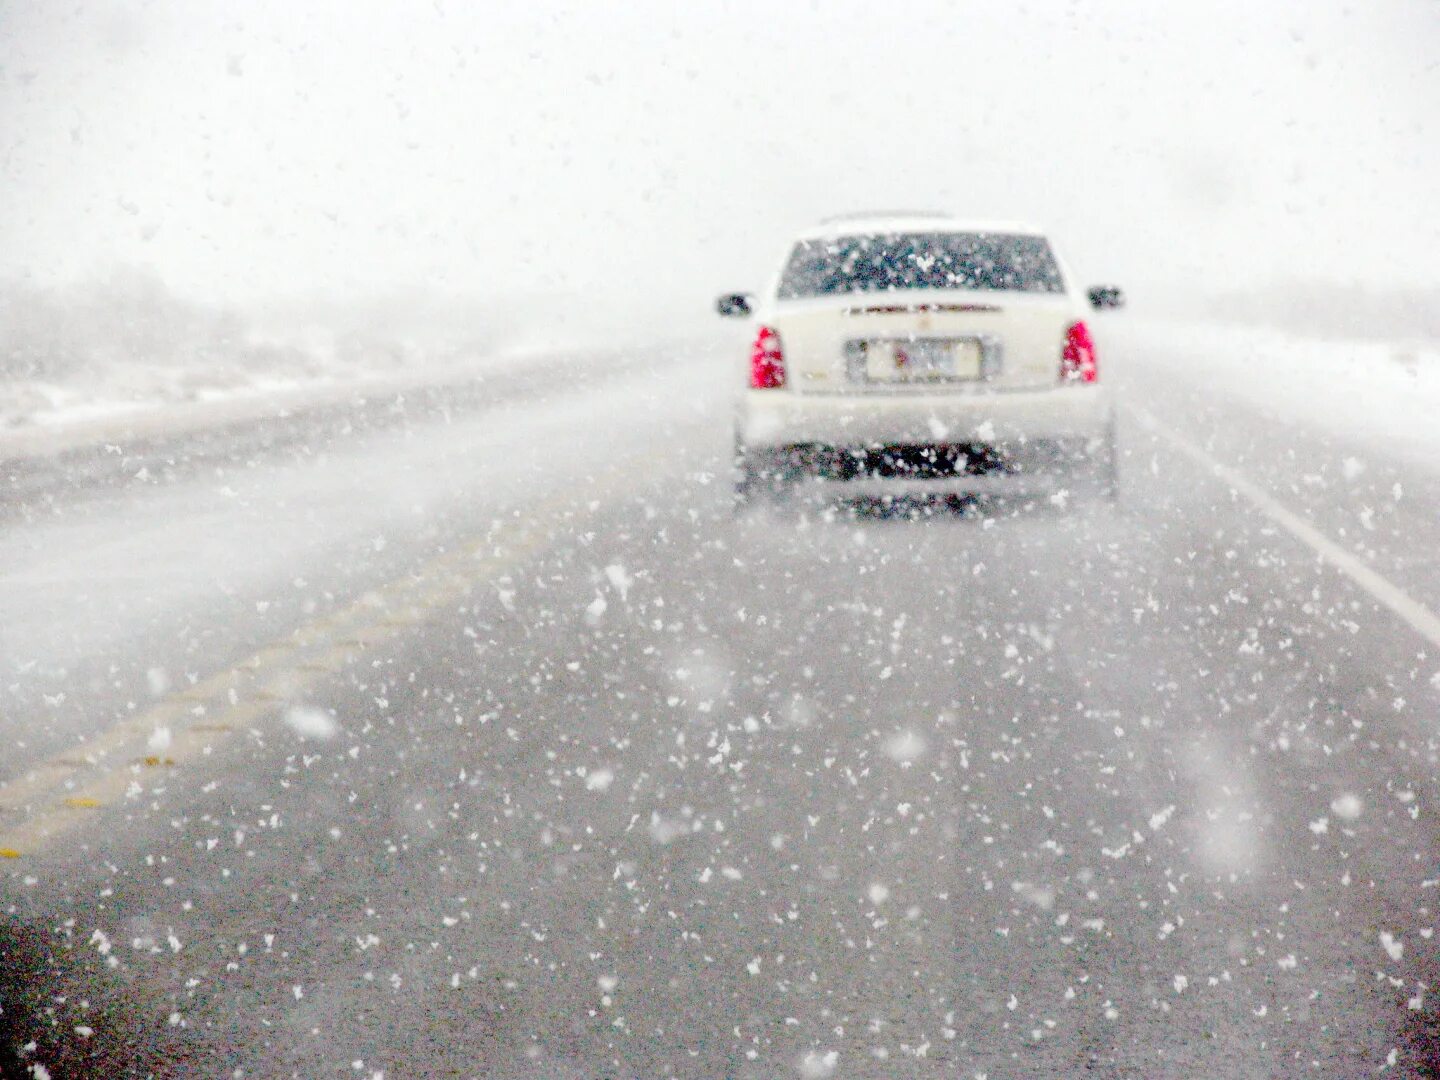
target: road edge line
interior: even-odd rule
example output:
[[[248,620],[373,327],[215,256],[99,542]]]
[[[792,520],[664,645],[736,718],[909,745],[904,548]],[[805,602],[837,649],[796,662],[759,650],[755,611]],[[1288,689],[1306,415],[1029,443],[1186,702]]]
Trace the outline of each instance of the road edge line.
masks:
[[[1340,571],[1382,606],[1398,617],[1435,647],[1440,648],[1440,617],[1368,565],[1237,471],[1216,461],[1209,453],[1169,428],[1147,410],[1137,409],[1131,411],[1146,429],[1164,439],[1188,458],[1244,496],[1274,522],[1308,547],[1325,562]]]

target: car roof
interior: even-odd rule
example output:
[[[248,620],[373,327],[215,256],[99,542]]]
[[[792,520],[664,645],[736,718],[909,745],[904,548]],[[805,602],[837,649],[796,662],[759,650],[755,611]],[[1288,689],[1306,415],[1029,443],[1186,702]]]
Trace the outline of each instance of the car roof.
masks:
[[[878,213],[850,215],[828,218],[798,233],[796,240],[814,240],[858,235],[933,232],[1044,235],[1044,231],[1035,225],[1017,222],[964,220],[939,214],[913,214]]]

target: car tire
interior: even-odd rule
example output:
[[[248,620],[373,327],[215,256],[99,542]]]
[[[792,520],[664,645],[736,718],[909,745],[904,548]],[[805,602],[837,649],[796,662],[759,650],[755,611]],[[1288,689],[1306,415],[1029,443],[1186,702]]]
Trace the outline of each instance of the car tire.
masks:
[[[737,433],[734,452],[734,506],[737,513],[762,503],[778,504],[784,501],[792,485],[792,473],[785,463],[770,449],[757,451],[745,446]]]
[[[1067,485],[1076,505],[1102,504],[1113,505],[1119,502],[1118,444],[1113,420],[1105,434],[1091,442],[1070,465]]]
[[[1115,421],[1112,416],[1102,447],[1096,455],[1093,466],[1093,479],[1096,495],[1103,501],[1109,504],[1119,503],[1120,493],[1119,456],[1118,438]]]
[[[733,491],[733,509],[737,514],[742,513],[753,505],[755,499],[754,480],[746,471],[742,471],[735,479]],[[743,464],[740,469],[744,469]]]
[[[737,431],[735,435],[732,461],[733,485],[733,509],[736,514],[742,513],[751,507],[757,499],[759,480],[753,461]]]

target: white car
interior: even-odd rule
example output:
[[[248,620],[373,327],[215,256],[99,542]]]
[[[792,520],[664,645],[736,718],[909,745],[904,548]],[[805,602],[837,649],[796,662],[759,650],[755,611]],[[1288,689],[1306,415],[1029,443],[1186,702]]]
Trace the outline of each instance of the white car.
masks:
[[[769,291],[757,304],[746,294],[725,295],[718,303],[720,314],[758,319],[736,426],[737,499],[743,503],[760,493],[789,491],[798,481],[812,481],[838,493],[874,495],[1040,489],[1091,490],[1113,498],[1117,478],[1113,402],[1100,380],[1094,342],[1083,317],[1087,306],[1042,231],[1021,225],[968,223],[941,216],[884,215],[829,220],[795,238]],[[1090,289],[1088,307],[1120,307],[1124,300],[1118,288]]]

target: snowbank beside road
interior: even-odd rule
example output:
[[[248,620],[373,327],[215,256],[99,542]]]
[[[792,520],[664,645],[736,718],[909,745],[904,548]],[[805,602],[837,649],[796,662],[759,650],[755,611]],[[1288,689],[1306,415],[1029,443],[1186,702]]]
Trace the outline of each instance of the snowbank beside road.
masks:
[[[133,370],[118,382],[92,381],[58,384],[12,383],[5,390],[17,403],[32,402],[30,410],[12,409],[0,431],[0,460],[35,456],[95,443],[193,431],[341,402],[354,397],[475,378],[494,364],[493,359],[479,359],[466,363],[452,363],[402,372],[358,371],[313,372],[309,377],[280,378],[268,373],[230,385],[182,395],[168,391],[160,372],[149,394],[139,393]]]
[[[77,383],[61,386],[51,408],[29,413],[0,428],[0,461],[44,456],[86,446],[178,435],[337,405],[345,402],[482,380],[531,365],[548,365],[560,372],[615,361],[617,349],[574,349],[552,353],[530,351],[522,347],[460,359],[448,359],[397,371],[393,369],[316,369],[307,377],[278,378],[268,373],[257,373],[252,380],[183,397],[161,391],[147,396],[116,392],[112,385]],[[134,387],[133,375],[124,385]]]
[[[1206,392],[1205,402],[1212,405],[1215,392],[1236,397],[1278,421],[1310,426],[1412,459],[1433,469],[1440,468],[1440,341],[1347,341],[1307,339],[1264,328],[1135,320],[1122,316],[1100,320],[1101,345],[1112,341],[1123,361],[1163,371]]]

